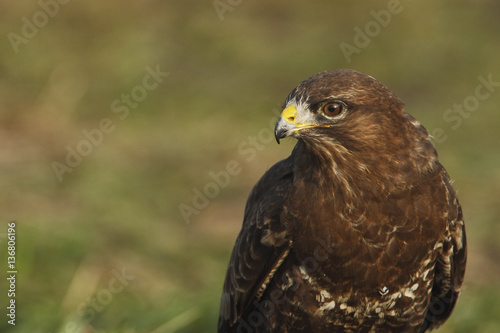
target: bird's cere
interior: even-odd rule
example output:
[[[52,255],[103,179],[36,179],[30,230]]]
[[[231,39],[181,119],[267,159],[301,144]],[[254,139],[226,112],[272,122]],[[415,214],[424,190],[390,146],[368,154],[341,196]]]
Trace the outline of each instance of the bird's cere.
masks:
[[[295,121],[297,114],[297,110],[295,106],[294,105],[290,105],[284,109],[281,115],[283,118],[287,123],[295,125]]]

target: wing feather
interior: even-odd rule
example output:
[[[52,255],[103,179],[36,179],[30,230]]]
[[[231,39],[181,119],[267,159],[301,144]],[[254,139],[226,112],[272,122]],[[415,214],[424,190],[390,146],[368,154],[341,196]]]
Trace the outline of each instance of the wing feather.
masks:
[[[267,171],[251,192],[247,202],[242,229],[237,239],[230,260],[222,293],[219,322],[219,332],[230,332],[237,320],[251,303],[262,295],[277,270],[288,255],[292,244],[290,237],[284,224],[280,220],[280,215],[285,197],[292,183],[293,174],[291,161],[287,159],[280,162]]]
[[[466,237],[464,224],[462,210],[448,176],[445,172],[443,175],[443,183],[446,188],[449,205],[448,218],[449,223],[447,228],[444,242],[436,263],[434,274],[434,281],[431,298],[425,321],[421,329],[422,332],[436,328],[442,324],[451,314],[460,293],[462,284],[464,279],[467,255],[466,246]]]

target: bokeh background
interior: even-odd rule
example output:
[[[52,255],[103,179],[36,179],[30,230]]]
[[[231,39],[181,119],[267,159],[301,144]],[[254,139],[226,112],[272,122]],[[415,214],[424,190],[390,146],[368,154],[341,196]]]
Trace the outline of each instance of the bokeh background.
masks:
[[[289,154],[295,142],[291,138],[278,146],[270,135],[272,123],[290,89],[307,77],[325,69],[352,68],[369,74],[390,87],[405,103],[408,111],[438,135],[435,144],[459,194],[466,219],[469,243],[469,263],[463,292],[453,316],[438,332],[500,332],[500,153],[500,83],[490,86],[489,95],[474,105],[474,93],[482,78],[500,82],[500,2],[496,1],[383,1],[375,2],[325,1],[304,2],[279,0],[274,2],[234,0],[206,1],[58,1],[52,0],[14,2],[0,1],[0,108],[0,265],[5,276],[7,222],[16,221],[17,245],[16,327],[7,324],[5,307],[8,301],[5,278],[0,279],[0,332],[215,332],[220,294],[231,249],[240,227],[246,198],[254,183],[272,164]],[[149,90],[142,84],[149,71],[160,71],[157,82],[147,79]],[[454,104],[463,105],[465,100],[473,111],[453,112]],[[229,164],[238,168],[229,178],[222,176]],[[347,57],[342,50],[347,44],[357,49]],[[67,157],[70,151],[82,152],[79,157]],[[94,133],[92,145],[84,133]],[[219,175],[219,185],[214,181],[213,174]],[[207,190],[210,197],[200,197]]]

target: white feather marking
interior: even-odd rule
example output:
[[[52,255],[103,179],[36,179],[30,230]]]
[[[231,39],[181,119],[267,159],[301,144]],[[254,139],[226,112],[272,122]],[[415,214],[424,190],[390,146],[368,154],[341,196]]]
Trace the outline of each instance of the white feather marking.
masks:
[[[407,289],[405,290],[403,295],[406,297],[412,298],[412,300],[415,296],[412,290],[411,289]]]
[[[322,300],[323,303],[325,299],[330,298],[331,298],[331,294],[327,291],[325,290],[321,290],[320,292],[320,296]]]
[[[389,289],[385,286],[384,286],[380,289],[379,290],[379,294],[383,296],[387,295],[389,291]]]
[[[335,301],[331,301],[329,302],[328,302],[323,305],[318,309],[321,311],[325,311],[334,309],[336,305]]]

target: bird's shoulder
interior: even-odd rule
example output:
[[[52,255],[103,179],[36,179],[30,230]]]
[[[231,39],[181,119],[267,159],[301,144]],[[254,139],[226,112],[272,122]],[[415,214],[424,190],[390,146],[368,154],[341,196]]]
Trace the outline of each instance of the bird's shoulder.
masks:
[[[277,163],[266,172],[253,188],[248,198],[245,210],[242,228],[237,238],[230,260],[223,289],[219,322],[219,331],[226,331],[235,324],[237,319],[251,303],[255,299],[260,297],[276,271],[289,253],[291,242],[286,226],[279,220],[285,198],[292,183],[293,175],[292,163],[290,159],[286,159]]]
[[[421,332],[427,329],[432,329],[440,326],[450,315],[456,303],[461,290],[464,278],[467,256],[467,249],[465,227],[462,209],[451,181],[447,173],[443,170],[440,177],[443,190],[442,199],[447,209],[442,209],[442,214],[445,225],[445,229],[442,235],[442,239],[437,249],[438,255],[434,270],[434,282],[432,287],[430,304],[427,313]]]

